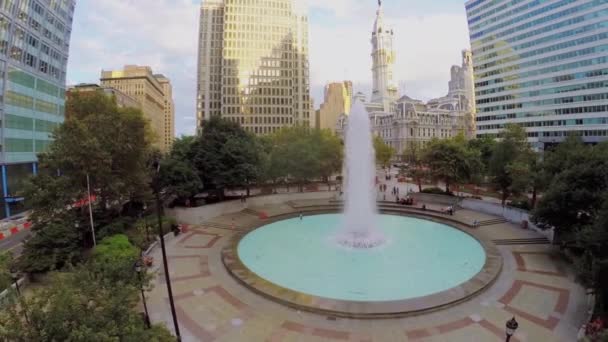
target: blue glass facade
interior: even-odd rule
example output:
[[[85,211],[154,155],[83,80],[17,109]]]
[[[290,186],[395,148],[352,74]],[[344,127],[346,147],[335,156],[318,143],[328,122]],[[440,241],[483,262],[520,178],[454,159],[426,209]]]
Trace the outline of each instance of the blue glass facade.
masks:
[[[575,132],[591,143],[608,140],[608,0],[472,0],[466,3],[474,66],[477,108],[477,136],[497,136],[507,123],[517,123],[527,128],[529,140],[541,150],[545,144],[562,141],[568,135]]]
[[[24,210],[23,199],[19,195],[24,179],[36,172],[37,154],[44,151],[50,145],[52,131],[63,122],[65,109],[65,81],[72,24],[75,5],[75,0],[0,0],[0,93],[1,143],[0,163],[2,178],[1,216],[9,216]]]

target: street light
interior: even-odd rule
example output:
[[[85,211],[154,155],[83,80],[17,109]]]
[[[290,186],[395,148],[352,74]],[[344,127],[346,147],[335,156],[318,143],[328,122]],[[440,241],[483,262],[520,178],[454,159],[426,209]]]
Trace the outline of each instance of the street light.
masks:
[[[160,240],[163,262],[165,277],[170,305],[174,326],[176,336],[178,342],[181,341],[181,337],[176,313],[171,284],[166,253],[162,223],[162,215],[161,211],[162,207],[160,177],[160,160],[155,160],[153,165],[155,169],[156,173],[152,184],[156,199],[156,204],[158,224],[158,231]]]
[[[518,327],[518,323],[515,319],[515,317],[512,318],[512,319],[506,322],[506,342],[509,342],[511,338],[515,333]]]
[[[18,297],[21,298],[21,294],[19,284],[20,275],[15,267],[11,267],[10,271],[10,275],[13,281]],[[23,311],[26,322],[30,325],[30,321],[27,312],[27,308],[25,304],[25,302],[23,302]]]
[[[144,307],[144,322],[148,330],[151,326],[148,310],[146,300],[142,279],[142,263],[141,259],[138,259],[134,265],[134,268],[137,274]]]
[[[150,241],[149,228],[147,224],[147,218],[145,214],[146,214],[147,209],[147,205],[145,203],[143,206],[143,214],[144,226],[146,234],[146,242],[149,243]]]

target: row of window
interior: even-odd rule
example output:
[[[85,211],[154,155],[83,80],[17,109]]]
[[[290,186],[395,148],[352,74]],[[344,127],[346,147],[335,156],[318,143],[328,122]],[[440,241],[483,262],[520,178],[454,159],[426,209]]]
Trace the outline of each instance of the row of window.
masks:
[[[496,57],[514,53],[517,51],[533,47],[539,46],[546,43],[569,37],[583,34],[589,32],[595,32],[603,29],[608,28],[608,21],[604,21],[595,23],[581,27],[571,29],[530,41],[517,45],[513,45],[503,41],[495,45],[493,44],[482,49],[483,51],[495,50],[488,54],[484,55],[475,55],[475,62],[479,64],[486,60]],[[494,49],[498,48],[499,50]]]
[[[576,119],[564,120],[542,121],[522,122],[517,124],[525,128],[536,127],[566,126],[589,125],[608,124],[608,118],[594,118]],[[506,123],[501,123],[497,124],[483,125],[479,125],[476,127],[480,130],[501,129],[505,127]]]
[[[527,132],[528,138],[549,137],[567,137],[572,135],[590,137],[604,137],[608,136],[608,130],[586,130],[582,131],[561,131],[539,132]],[[495,139],[501,137],[501,133],[480,133],[476,136],[480,138],[486,137]]]
[[[604,32],[604,33],[597,34],[560,43],[534,50],[514,55],[483,64],[477,64],[474,69],[477,72],[496,66],[518,61],[534,56],[556,51],[561,51],[573,47],[583,45],[608,39],[608,33]],[[525,64],[520,64],[520,67],[523,68]]]
[[[4,118],[5,120],[5,127],[7,128],[24,130],[33,131],[52,133],[61,123],[44,120],[30,118],[9,114],[5,114]]]
[[[547,85],[578,80],[582,80],[588,78],[594,78],[608,75],[608,69],[600,69],[591,71],[562,75],[543,79],[508,85],[495,88],[486,89],[476,92],[476,97],[479,98],[485,95],[493,94],[508,91],[513,91],[520,90],[531,87],[535,87],[543,85]],[[581,85],[585,87],[585,84]],[[546,91],[544,90],[540,92]]]
[[[558,115],[578,114],[587,113],[603,113],[608,111],[608,105],[597,105],[595,106],[575,107],[567,108],[563,108],[551,110],[546,110],[530,112],[523,112],[503,114],[493,115],[481,115],[477,116],[476,121],[478,122],[482,121],[503,120],[516,118],[533,117],[553,116]]]
[[[505,37],[514,33],[519,33],[515,30],[510,30],[504,34],[500,33],[494,34],[481,40],[475,41],[471,40],[474,56],[477,54],[494,48],[493,44],[484,47],[480,47],[487,43],[504,41],[504,42],[513,44],[518,41],[546,33],[550,33],[561,29],[568,26],[594,21],[607,15],[608,9],[597,10],[586,14],[571,18],[545,26],[540,27],[512,37],[508,38]]]
[[[489,33],[525,20],[573,3],[580,0],[563,0],[549,4],[544,7],[537,8],[523,15],[516,17],[514,16],[518,13],[547,2],[549,0],[537,0],[503,13],[499,16],[496,16],[476,25],[471,27],[471,32],[475,32],[482,28],[492,24],[504,18],[511,18],[511,19],[500,23],[484,30],[485,33]]]
[[[507,8],[528,0],[512,0],[502,5],[492,9],[486,12],[481,15],[475,17],[471,17],[482,11],[495,5],[504,0],[494,0],[488,1],[484,5],[477,8],[473,10],[468,11],[468,16],[472,18],[468,20],[469,25],[470,25],[482,19],[482,18],[486,18]],[[537,4],[538,0],[533,2],[533,4]]]
[[[544,23],[568,16],[605,4],[605,0],[594,0],[575,7],[569,8],[565,10],[547,15],[541,15],[547,11],[544,9],[535,11],[519,17],[507,21],[493,27],[470,35],[470,39],[473,41],[492,32],[511,25],[523,20],[539,16],[538,18],[520,25],[498,33],[492,34],[493,39],[497,39],[502,35],[507,35],[516,32],[525,30],[529,28],[537,26]],[[581,0],[566,0],[564,1],[575,2]]]
[[[568,70],[596,65],[600,65],[608,63],[608,57],[598,57],[590,59],[553,66],[541,69],[537,69],[524,72],[517,73],[510,75],[504,75],[498,78],[475,83],[475,88],[478,89],[492,85],[515,80],[558,72]]]
[[[523,99],[530,97],[535,97],[544,95],[559,94],[578,91],[595,89],[604,88],[608,88],[608,81],[601,82],[594,82],[561,87],[525,92],[517,94],[511,94],[489,98],[481,99],[476,100],[477,104],[484,104],[488,103],[508,101],[512,100]]]
[[[554,105],[567,104],[579,102],[601,101],[602,100],[608,99],[608,93],[604,93],[602,94],[592,94],[549,99],[545,100],[533,101],[521,103],[510,104],[499,106],[495,106],[478,109],[479,113],[484,113],[503,110],[519,109],[524,108],[533,108],[541,106]]]
[[[526,68],[568,59],[570,59],[593,54],[608,53],[608,44],[604,44],[575,51],[572,51],[554,55],[514,65],[507,67],[497,69],[479,74],[475,74],[477,78],[484,78],[507,73],[519,70]]]
[[[5,143],[4,148],[5,152],[22,153],[40,153],[46,151],[51,144],[50,140],[19,139],[17,138],[5,138],[4,141]]]

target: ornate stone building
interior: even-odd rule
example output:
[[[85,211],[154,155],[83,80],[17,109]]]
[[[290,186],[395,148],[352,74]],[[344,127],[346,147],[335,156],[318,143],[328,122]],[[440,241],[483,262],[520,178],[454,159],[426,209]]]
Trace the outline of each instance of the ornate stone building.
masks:
[[[470,138],[475,137],[475,103],[472,58],[471,51],[465,50],[462,54],[462,65],[451,67],[451,78],[448,85],[448,94],[443,97],[431,100],[426,103],[406,96],[398,97],[397,89],[393,81],[393,65],[395,57],[395,53],[392,48],[393,31],[384,24],[382,7],[380,2],[372,34],[373,86],[371,101],[367,103],[365,94],[357,93],[354,97],[354,101],[362,101],[369,113],[374,133],[395,149],[399,156],[414,146],[421,147],[434,138],[447,138],[455,136],[461,133]],[[347,115],[341,115],[337,124],[336,130],[340,135],[344,131],[347,121]]]

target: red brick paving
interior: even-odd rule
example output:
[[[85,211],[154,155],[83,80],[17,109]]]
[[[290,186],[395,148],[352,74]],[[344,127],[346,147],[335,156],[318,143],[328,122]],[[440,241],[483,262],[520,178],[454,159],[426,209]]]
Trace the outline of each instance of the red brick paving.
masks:
[[[436,328],[440,333],[441,334],[445,333],[464,328],[474,323],[472,319],[468,317],[467,317],[460,320],[445,324],[437,326]]]
[[[193,249],[206,249],[211,248],[220,240],[222,236],[218,234],[216,234],[200,231],[193,231],[187,234],[187,235],[177,242],[182,248]],[[185,243],[196,235],[201,235],[210,236],[213,238],[204,245],[186,245]]]
[[[549,312],[549,318],[545,319],[528,313],[510,306],[512,301],[523,287],[526,286],[534,287],[558,293],[559,295],[557,303],[555,304],[554,311],[564,315],[567,308],[569,300],[570,292],[569,290],[535,283],[527,281],[516,280],[512,286],[499,301],[500,302],[506,305],[504,309],[514,314],[520,316],[536,324],[546,328],[552,330],[556,327],[560,320],[559,318],[552,316]]]
[[[543,252],[515,252],[511,252],[515,258],[518,267],[518,271],[538,274],[555,276],[560,277],[566,277],[566,274],[559,272],[544,271],[534,270],[528,270],[525,263],[525,258],[524,260],[523,255],[545,255],[554,260],[556,259],[552,254]]]

